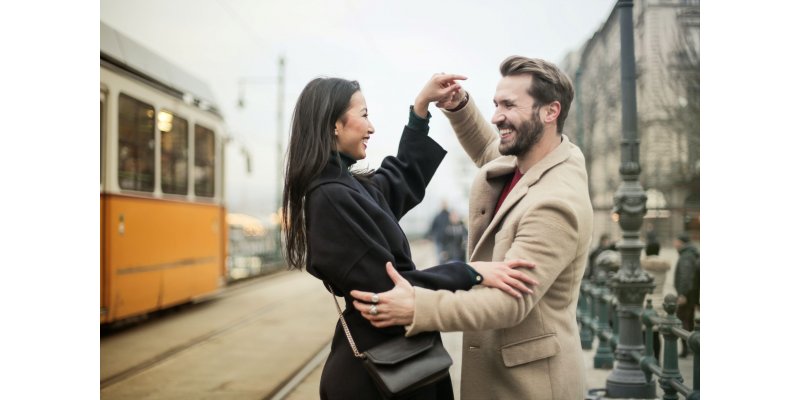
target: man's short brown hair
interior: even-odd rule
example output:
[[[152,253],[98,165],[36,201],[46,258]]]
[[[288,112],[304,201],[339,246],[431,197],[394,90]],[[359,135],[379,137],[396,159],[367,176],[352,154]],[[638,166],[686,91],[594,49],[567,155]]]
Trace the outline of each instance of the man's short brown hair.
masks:
[[[555,65],[542,59],[536,59],[519,56],[510,56],[501,63],[500,72],[503,77],[529,74],[533,77],[532,84],[528,92],[536,101],[542,104],[548,104],[558,100],[562,108],[557,120],[557,132],[561,134],[574,94],[574,90],[570,78]]]

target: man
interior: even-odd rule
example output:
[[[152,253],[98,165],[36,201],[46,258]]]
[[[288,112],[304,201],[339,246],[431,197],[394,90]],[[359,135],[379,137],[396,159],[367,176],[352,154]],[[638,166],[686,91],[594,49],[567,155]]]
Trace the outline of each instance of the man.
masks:
[[[499,290],[475,288],[469,291],[446,292],[412,288],[387,263],[387,270],[397,285],[393,290],[378,294],[376,315],[368,314],[373,293],[351,292],[362,315],[376,326],[405,325],[408,337],[424,331],[463,331],[461,395],[463,399],[583,399],[585,392],[585,369],[576,319],[576,306],[591,240],[592,216],[584,157],[579,149],[561,134],[574,92],[569,78],[552,63],[513,55],[501,63],[501,78],[494,97],[496,108],[492,121],[500,135],[482,118],[472,98],[462,90],[456,99],[439,99],[437,104],[453,110],[445,112],[465,150],[480,169],[472,187],[470,198],[468,253],[471,261],[529,260],[536,264],[536,269],[520,271],[532,276],[539,284],[530,295],[511,297]]]
[[[700,256],[699,251],[692,243],[688,234],[682,232],[674,241],[674,246],[679,253],[679,257],[675,268],[674,277],[674,283],[676,291],[678,295],[678,308],[676,313],[678,318],[682,321],[683,329],[690,331],[694,330],[694,320],[695,308],[699,302],[699,292]],[[685,340],[682,340],[682,350],[680,354],[681,358],[687,357],[689,353],[688,345]]]

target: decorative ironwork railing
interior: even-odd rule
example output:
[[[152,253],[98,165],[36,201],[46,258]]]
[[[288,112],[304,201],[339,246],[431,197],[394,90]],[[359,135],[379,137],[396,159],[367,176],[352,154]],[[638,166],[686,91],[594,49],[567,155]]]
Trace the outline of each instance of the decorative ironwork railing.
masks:
[[[677,297],[671,293],[664,297],[663,307],[667,316],[659,316],[649,298],[645,307],[638,316],[642,324],[645,339],[644,352],[633,350],[631,354],[643,371],[648,382],[657,377],[659,385],[663,391],[663,400],[678,400],[680,395],[689,400],[700,400],[700,339],[699,320],[695,320],[695,329],[691,332],[681,328],[682,324],[676,315],[677,307]],[[595,336],[598,340],[598,345],[593,361],[594,369],[613,369],[614,353],[619,342],[617,300],[607,285],[610,276],[603,270],[599,270],[591,281],[586,280],[582,284],[577,316],[580,327],[581,342],[584,349],[592,349]],[[693,356],[693,373],[692,387],[686,386],[678,366],[678,339],[682,339],[688,344]],[[663,340],[663,363],[659,363],[654,354],[653,332],[656,328]],[[590,390],[590,394],[605,390],[601,388]]]

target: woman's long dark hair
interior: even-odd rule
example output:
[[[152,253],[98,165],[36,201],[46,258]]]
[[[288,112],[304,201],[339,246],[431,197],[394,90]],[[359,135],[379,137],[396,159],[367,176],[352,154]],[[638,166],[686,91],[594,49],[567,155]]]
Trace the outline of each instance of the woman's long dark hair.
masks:
[[[352,95],[361,89],[358,82],[335,78],[317,78],[308,83],[301,93],[293,112],[286,168],[285,172],[282,215],[284,243],[284,255],[290,269],[303,269],[306,261],[307,247],[307,239],[305,215],[305,197],[310,184],[317,178],[330,158],[332,151],[336,150],[334,135],[335,124],[348,110]]]

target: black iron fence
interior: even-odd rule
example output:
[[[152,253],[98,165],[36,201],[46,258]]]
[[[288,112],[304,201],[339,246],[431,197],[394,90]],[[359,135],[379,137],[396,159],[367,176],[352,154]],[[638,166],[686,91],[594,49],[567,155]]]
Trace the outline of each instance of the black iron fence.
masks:
[[[648,298],[646,306],[638,316],[642,324],[645,338],[645,352],[631,351],[632,356],[640,366],[649,382],[657,377],[657,381],[663,392],[663,400],[678,400],[680,395],[689,400],[700,400],[700,339],[699,320],[696,320],[694,331],[690,332],[681,328],[682,324],[676,315],[677,305],[677,297],[671,293],[664,297],[663,308],[666,316],[659,316]],[[579,324],[582,348],[592,350],[594,339],[598,338],[598,345],[593,361],[594,369],[613,369],[614,353],[619,342],[617,300],[607,285],[613,273],[600,269],[591,280],[585,280],[582,284],[577,316]],[[684,380],[678,367],[678,339],[684,340],[691,350],[693,358],[693,379],[691,388],[684,384]],[[653,339],[653,333],[656,328],[663,341],[663,357],[656,358]],[[590,390],[590,396],[595,396],[605,391],[604,387]]]

